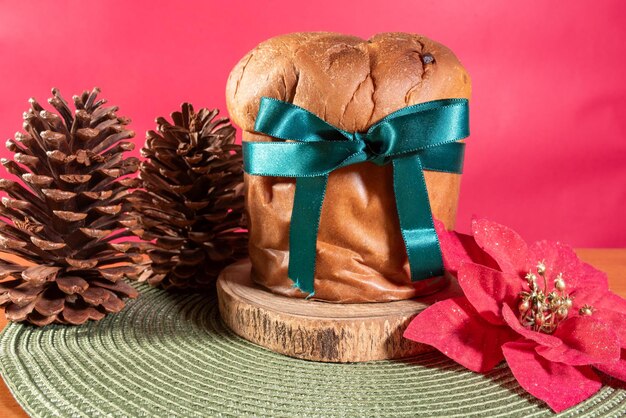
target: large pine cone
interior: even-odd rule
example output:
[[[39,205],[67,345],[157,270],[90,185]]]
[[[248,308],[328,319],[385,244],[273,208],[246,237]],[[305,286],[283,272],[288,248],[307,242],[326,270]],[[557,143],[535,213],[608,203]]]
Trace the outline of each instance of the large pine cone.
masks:
[[[152,284],[166,288],[206,288],[214,285],[217,275],[225,266],[247,254],[247,235],[244,218],[243,175],[241,147],[235,143],[235,130],[226,118],[216,119],[218,110],[201,109],[196,114],[191,104],[184,103],[181,112],[172,113],[173,124],[163,118],[157,118],[157,131],[149,131],[142,154],[145,158],[140,167],[140,176],[145,190],[137,191],[133,200],[142,231],[141,237],[154,243],[147,251],[150,262],[142,277]]]
[[[13,256],[7,261],[0,259],[0,305],[5,307],[8,320],[30,322],[40,326],[52,323],[82,324],[89,319],[97,320],[124,307],[124,298],[137,296],[136,290],[121,279],[125,276],[133,275],[140,257],[138,246],[118,240],[131,234],[127,227],[132,227],[134,220],[127,215],[130,205],[127,199],[129,188],[137,186],[137,180],[123,177],[138,171],[138,158],[124,158],[123,153],[134,148],[133,143],[124,140],[135,136],[126,127],[130,120],[116,116],[117,107],[104,107],[106,100],[97,100],[98,88],[74,97],[76,112],[72,111],[57,90],[53,89],[49,102],[59,113],[45,111],[35,99],[30,100],[31,107],[24,115],[24,133],[16,133],[15,138],[7,140],[7,148],[14,153],[14,160],[3,159],[2,163],[8,172],[18,177],[22,182],[0,179],[0,189],[6,193],[0,206],[0,250],[23,259],[18,263]]]

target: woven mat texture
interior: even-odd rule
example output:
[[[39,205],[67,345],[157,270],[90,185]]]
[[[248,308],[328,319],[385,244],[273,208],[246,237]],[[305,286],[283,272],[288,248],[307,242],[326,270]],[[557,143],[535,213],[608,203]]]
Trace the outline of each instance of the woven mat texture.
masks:
[[[355,364],[325,364],[294,359],[270,352],[238,337],[228,330],[220,320],[215,295],[173,294],[138,284],[141,296],[120,313],[79,327],[53,326],[41,329],[26,325],[11,324],[0,334],[0,371],[12,393],[29,415],[36,417],[59,416],[70,417],[133,416],[239,416],[276,417],[315,416],[323,417],[346,416],[441,416],[450,417],[489,416],[534,417],[554,415],[543,403],[527,395],[518,385],[506,366],[502,365],[486,375],[471,373],[434,351],[406,361],[385,361]],[[609,417],[626,416],[626,390],[605,386],[596,396],[565,412],[560,416]]]

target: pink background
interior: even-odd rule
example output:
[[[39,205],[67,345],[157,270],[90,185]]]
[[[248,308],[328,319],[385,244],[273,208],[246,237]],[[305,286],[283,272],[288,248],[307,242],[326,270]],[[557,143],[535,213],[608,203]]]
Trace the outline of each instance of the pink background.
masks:
[[[549,1],[504,2],[500,1],[377,1],[349,2],[319,0],[167,2],[163,1],[0,1],[0,136],[9,137],[21,127],[21,115],[32,95],[44,103],[52,86],[60,87],[66,98],[98,84],[103,90],[103,96],[133,119],[139,144],[157,116],[168,114],[184,101],[225,110],[224,88],[227,75],[238,59],[263,39],[286,32],[324,30],[367,36],[384,31],[418,32],[446,44],[456,52],[473,77],[472,123],[457,228],[467,231],[472,214],[485,216],[517,229],[526,239],[558,239],[576,246],[626,246],[626,10],[626,2],[605,0],[553,2]],[[3,146],[0,156],[9,156]]]

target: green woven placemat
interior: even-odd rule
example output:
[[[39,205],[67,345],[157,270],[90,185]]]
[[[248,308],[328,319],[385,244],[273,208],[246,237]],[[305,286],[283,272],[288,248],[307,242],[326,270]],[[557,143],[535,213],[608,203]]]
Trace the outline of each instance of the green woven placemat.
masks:
[[[19,404],[32,416],[272,416],[448,416],[551,416],[551,412],[543,403],[532,398],[521,389],[505,366],[501,366],[485,376],[469,372],[437,353],[428,353],[407,361],[386,361],[356,364],[326,364],[293,359],[260,348],[234,335],[221,323],[214,295],[171,294],[139,284],[142,295],[119,314],[78,327],[54,326],[42,329],[24,325],[10,324],[0,335],[0,362],[2,375]],[[595,417],[624,416],[626,412],[626,390],[604,387],[597,395],[561,415]]]

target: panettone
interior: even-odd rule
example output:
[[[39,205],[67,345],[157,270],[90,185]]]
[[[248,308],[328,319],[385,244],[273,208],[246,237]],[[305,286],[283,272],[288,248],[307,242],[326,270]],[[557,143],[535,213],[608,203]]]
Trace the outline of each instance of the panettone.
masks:
[[[261,97],[269,97],[292,103],[308,110],[332,125],[350,132],[362,132],[387,115],[404,107],[437,99],[470,98],[471,86],[469,76],[454,54],[446,47],[419,35],[396,33],[379,34],[368,40],[332,33],[296,33],[276,37],[262,43],[240,60],[231,73],[226,88],[227,105],[233,122],[243,129],[243,141],[272,141],[271,137],[255,133],[254,126]],[[315,299],[335,302],[352,303],[407,299],[432,290],[441,281],[431,280],[411,282],[406,252],[400,231],[392,182],[391,165],[380,166],[367,162],[337,169],[330,174],[319,226],[315,275]],[[297,297],[307,296],[294,286],[287,273],[289,258],[289,231],[295,186],[295,179],[246,175],[246,199],[250,239],[249,248],[254,281],[277,293]],[[460,181],[460,174],[426,171],[425,177],[433,215],[449,228],[454,226]]]

